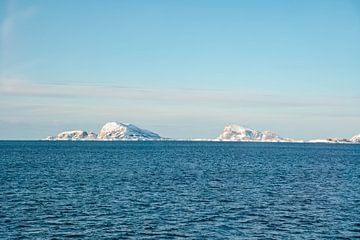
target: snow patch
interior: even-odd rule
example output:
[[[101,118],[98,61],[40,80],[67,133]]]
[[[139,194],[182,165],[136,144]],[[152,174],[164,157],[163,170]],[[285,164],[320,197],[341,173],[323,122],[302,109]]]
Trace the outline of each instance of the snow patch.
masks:
[[[109,122],[104,125],[100,131],[99,136],[98,134],[98,139],[105,140],[152,140],[161,139],[161,137],[157,134],[148,130],[144,129],[142,129],[134,125],[130,124],[121,123],[115,122]]]
[[[350,140],[351,142],[356,143],[360,143],[360,134],[353,136]]]
[[[85,131],[78,130],[75,130],[71,131],[67,131],[59,133],[58,135],[54,137],[52,136],[47,137],[46,140],[94,140],[98,137],[97,136],[96,134],[91,132],[89,133]]]
[[[274,133],[269,131],[265,131],[263,132],[255,130],[241,126],[233,124],[230,125],[226,126],[225,127],[223,131],[223,132],[217,139],[221,141],[245,141],[266,142],[291,142],[292,140],[284,138],[281,137]]]

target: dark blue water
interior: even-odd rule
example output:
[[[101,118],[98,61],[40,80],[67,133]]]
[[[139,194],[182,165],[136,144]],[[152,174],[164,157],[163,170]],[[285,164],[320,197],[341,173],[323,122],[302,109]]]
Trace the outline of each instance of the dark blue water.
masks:
[[[333,239],[340,238],[349,239],[360,238],[360,145],[319,144],[244,143],[188,142],[19,142],[1,141],[0,146],[0,239],[62,239],[68,237],[84,239],[172,239],[180,238],[201,239]]]

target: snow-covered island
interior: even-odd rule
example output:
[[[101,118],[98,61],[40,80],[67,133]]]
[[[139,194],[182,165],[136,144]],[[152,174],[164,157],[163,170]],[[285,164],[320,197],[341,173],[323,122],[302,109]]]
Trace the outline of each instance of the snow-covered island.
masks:
[[[217,139],[220,141],[232,141],[255,142],[285,142],[308,143],[360,143],[360,134],[356,135],[349,139],[343,138],[330,138],[324,139],[302,140],[296,140],[288,138],[284,138],[272,132],[268,131],[263,132],[244,127],[238,125],[232,124],[225,127],[223,131]]]
[[[72,140],[76,141],[80,140],[87,141],[130,141],[167,141],[171,140],[176,141],[221,141],[244,142],[278,142],[301,143],[360,143],[360,134],[356,135],[349,139],[339,138],[316,139],[312,140],[296,140],[282,137],[275,133],[270,131],[260,131],[234,124],[225,126],[224,130],[217,138],[211,139],[175,139],[165,138],[154,132],[140,128],[132,124],[116,122],[108,122],[103,126],[98,134],[90,132],[79,130],[68,131],[62,132],[55,136],[50,136],[43,140]]]
[[[55,136],[50,136],[45,139],[46,140],[96,140],[97,138],[97,134],[91,132],[89,133],[85,131],[78,130],[74,130],[72,131],[68,131],[62,132]]]
[[[265,131],[263,132],[244,127],[237,125],[234,124],[226,126],[225,127],[223,131],[217,139],[221,141],[236,141],[257,142],[293,142],[296,140],[287,139],[289,138],[284,138],[279,136],[275,133],[269,131]]]
[[[360,143],[360,134],[353,136],[350,140],[351,142],[356,143]]]
[[[225,127],[223,131],[217,139],[220,141],[228,141],[263,142],[284,142],[307,143],[360,143],[360,134],[353,137],[349,139],[343,138],[330,138],[324,139],[302,140],[296,140],[288,138],[283,138],[272,132],[268,131],[263,132],[244,127],[238,125],[232,124]]]
[[[158,134],[145,129],[142,129],[134,125],[115,122],[109,122],[104,125],[100,131],[99,136],[98,134],[98,139],[103,140],[159,140],[163,138]]]
[[[94,133],[88,133],[85,131],[78,130],[62,132],[55,136],[49,136],[44,140],[109,140],[107,141],[116,140],[123,140],[128,141],[132,140],[136,141],[143,140],[159,140],[166,139],[155,133],[145,129],[142,129],[134,125],[130,124],[114,122],[107,122],[101,129],[98,135]]]

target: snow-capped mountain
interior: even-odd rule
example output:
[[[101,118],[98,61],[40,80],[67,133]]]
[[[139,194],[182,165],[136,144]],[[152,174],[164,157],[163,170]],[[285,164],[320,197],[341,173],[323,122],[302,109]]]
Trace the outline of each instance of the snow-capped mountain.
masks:
[[[274,133],[267,131],[262,132],[248,128],[232,124],[233,125],[229,125],[224,128],[223,133],[216,139],[223,141],[246,141],[267,142],[288,142],[292,140],[284,138],[283,138]]]
[[[115,122],[109,122],[104,125],[100,131],[99,136],[98,134],[98,139],[105,140],[155,140],[162,139],[159,135],[155,133],[148,130],[142,129],[134,125]]]
[[[351,142],[356,143],[360,143],[360,134],[353,136],[350,140]]]
[[[71,131],[67,131],[59,133],[57,136],[53,137],[51,136],[46,138],[46,140],[94,140],[98,137],[97,136],[96,134],[91,132],[89,133],[85,131],[78,130],[75,130]]]
[[[56,136],[49,136],[44,140],[157,140],[164,139],[155,133],[138,127],[134,125],[114,122],[107,122],[101,129],[98,135],[91,132],[89,133],[85,131],[76,130],[72,131],[67,131],[60,133]]]
[[[163,138],[158,134],[145,129],[142,129],[134,125],[116,122],[107,122],[101,129],[98,135],[96,133],[78,130],[68,131],[62,132],[55,136],[50,136],[43,140],[96,140],[100,141],[105,140],[125,140],[123,141],[131,140],[135,141],[140,140],[146,140],[191,141],[235,141],[258,142],[288,142],[311,143],[360,143],[360,134],[353,136],[351,139],[339,138],[315,139],[311,140],[294,140],[281,137],[275,133],[268,131],[263,132],[248,128],[233,124],[226,126],[220,136],[215,139],[175,139]]]

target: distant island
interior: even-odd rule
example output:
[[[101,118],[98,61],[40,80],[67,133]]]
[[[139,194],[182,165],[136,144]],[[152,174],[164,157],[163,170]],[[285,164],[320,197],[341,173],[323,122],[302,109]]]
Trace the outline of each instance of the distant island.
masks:
[[[44,140],[133,140],[137,141],[142,140],[159,140],[166,139],[161,137],[157,134],[153,132],[143,129],[131,124],[120,123],[116,122],[108,122],[103,126],[98,134],[91,132],[89,133],[86,131],[79,130],[67,131],[60,133],[56,136],[49,136]]]
[[[288,138],[284,138],[279,136],[275,133],[268,131],[263,132],[243,127],[236,125],[230,125],[225,127],[223,133],[216,139],[222,141],[235,141],[258,142],[283,142],[318,143],[360,143],[360,134],[356,135],[349,139],[339,138],[316,139],[310,140],[296,140]]]
[[[131,124],[116,122],[108,122],[103,126],[98,134],[81,130],[75,130],[62,132],[54,136],[50,136],[44,139],[45,140],[91,141],[159,141],[174,140],[197,141],[215,141],[238,142],[272,142],[317,143],[360,143],[360,134],[356,135],[349,139],[333,138],[306,140],[297,140],[281,137],[275,133],[268,131],[263,132],[233,124],[226,126],[221,134],[217,138],[211,139],[175,139],[162,137],[158,134],[149,130],[143,129]]]

